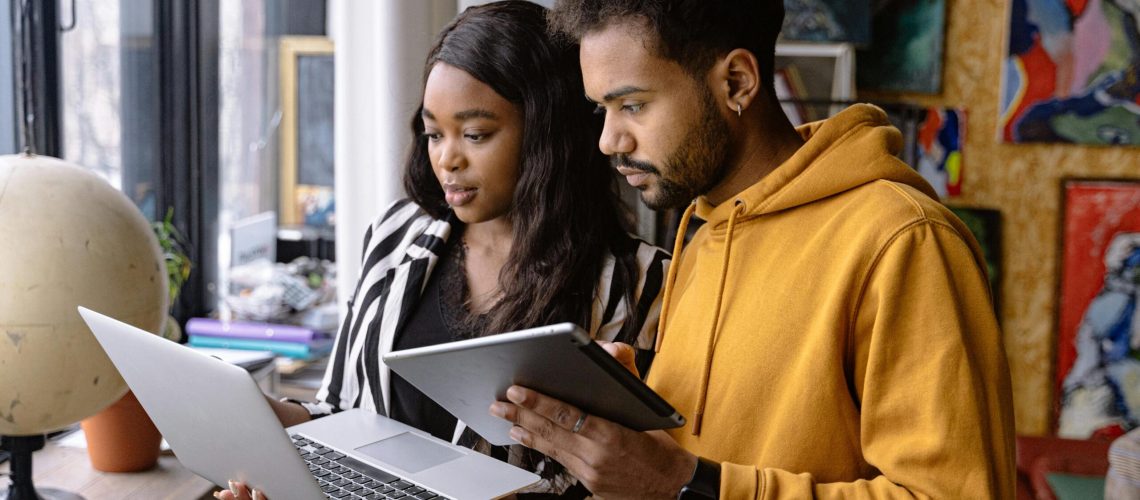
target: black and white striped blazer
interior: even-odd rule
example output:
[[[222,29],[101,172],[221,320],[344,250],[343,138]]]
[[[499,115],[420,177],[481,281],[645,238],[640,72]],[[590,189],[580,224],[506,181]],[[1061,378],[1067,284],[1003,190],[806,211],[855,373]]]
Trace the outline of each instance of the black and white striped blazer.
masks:
[[[410,199],[394,202],[369,228],[364,237],[364,256],[361,274],[336,340],[333,352],[315,403],[302,403],[314,417],[352,408],[362,408],[386,415],[390,407],[390,372],[380,358],[392,349],[394,339],[413,311],[451,233],[453,222],[433,218]],[[613,277],[615,257],[609,252],[595,289],[589,332],[594,339],[615,340],[627,317],[635,315],[638,322],[635,348],[651,351],[654,345],[664,280],[669,266],[669,256],[666,251],[631,237],[639,273],[633,308],[624,298],[626,290]],[[462,430],[462,424],[456,431],[456,438]]]

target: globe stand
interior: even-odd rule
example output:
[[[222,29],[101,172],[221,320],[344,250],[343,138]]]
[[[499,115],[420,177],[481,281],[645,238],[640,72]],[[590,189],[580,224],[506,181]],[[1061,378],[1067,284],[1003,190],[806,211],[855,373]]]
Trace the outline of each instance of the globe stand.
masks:
[[[35,489],[32,478],[32,453],[43,448],[45,443],[45,436],[41,434],[29,436],[0,436],[0,448],[10,452],[10,482],[7,492],[0,491],[0,500],[83,500],[82,496],[68,492],[49,488]]]

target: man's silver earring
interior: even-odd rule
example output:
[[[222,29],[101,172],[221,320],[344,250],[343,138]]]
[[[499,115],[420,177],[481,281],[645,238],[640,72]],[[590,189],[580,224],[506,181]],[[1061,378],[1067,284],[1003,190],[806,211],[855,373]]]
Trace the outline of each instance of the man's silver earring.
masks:
[[[739,118],[740,117],[742,116],[742,106],[739,102],[737,103],[736,104],[736,110]]]

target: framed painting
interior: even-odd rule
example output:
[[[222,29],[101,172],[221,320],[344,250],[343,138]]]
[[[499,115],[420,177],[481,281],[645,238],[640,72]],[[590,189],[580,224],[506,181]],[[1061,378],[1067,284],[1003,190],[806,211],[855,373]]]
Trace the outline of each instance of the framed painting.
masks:
[[[846,42],[861,46],[867,45],[871,39],[871,0],[784,0],[785,10],[785,18],[781,32],[781,39],[793,41],[820,42]]]
[[[859,89],[902,92],[938,93],[941,89],[946,13],[945,0],[874,0],[872,7],[872,42],[867,48],[857,53],[857,85]]]
[[[1070,438],[1117,435],[1140,424],[1140,317],[1136,312],[1140,286],[1140,180],[1066,179],[1062,184],[1062,212],[1057,326],[1058,336],[1054,400],[1057,420],[1057,435]]]
[[[280,151],[280,222],[284,225],[302,225],[318,227],[332,227],[335,223],[334,173],[334,66],[333,43],[325,37],[294,36],[281,38],[279,43],[281,116]]]
[[[964,162],[962,152],[966,137],[966,111],[961,108],[939,108],[931,107],[920,111],[915,146],[916,169],[934,188],[940,197],[945,198],[961,195]]]
[[[1009,26],[1000,97],[999,137],[1006,143],[1072,143],[1102,145],[1140,145],[1140,112],[1136,105],[1140,92],[1140,35],[1136,20],[1140,13],[1140,3],[1097,0],[1083,1],[1011,0]]]
[[[950,209],[969,229],[981,248],[985,264],[995,312],[1000,319],[1002,264],[1002,234],[1001,215],[1000,211],[994,209],[957,206],[949,206]]]

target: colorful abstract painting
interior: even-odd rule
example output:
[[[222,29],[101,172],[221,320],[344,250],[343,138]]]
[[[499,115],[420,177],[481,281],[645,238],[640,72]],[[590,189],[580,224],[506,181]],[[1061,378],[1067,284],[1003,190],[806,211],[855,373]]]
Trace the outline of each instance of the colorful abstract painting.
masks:
[[[941,81],[945,23],[945,0],[873,0],[872,44],[856,56],[858,89],[928,93],[939,93],[941,88]]]
[[[1003,141],[1016,143],[1047,142],[1111,145],[1140,145],[1140,31],[1137,26],[1140,4],[1132,0],[1012,0],[1008,49],[1004,67],[999,135]]]
[[[985,263],[995,311],[1000,317],[1001,265],[1002,254],[1001,235],[1001,213],[997,210],[981,208],[959,207],[950,206],[950,210],[967,226],[981,247]]]
[[[962,149],[966,135],[966,113],[964,109],[939,108],[928,108],[918,124],[916,142],[916,169],[935,189],[941,198],[960,196],[963,177],[963,162]]]
[[[785,17],[781,35],[784,40],[818,42],[849,42],[859,46],[867,45],[871,40],[871,27],[870,0],[784,0]]]
[[[1137,314],[1137,299],[1140,295],[1140,181],[1068,180],[1063,185],[1063,222],[1061,230],[1061,270],[1058,303],[1059,308],[1056,382],[1057,435],[1069,438],[1087,438],[1091,436],[1115,436],[1140,424],[1140,318]]]
[[[300,212],[297,220],[303,221],[303,225],[318,228],[328,228],[335,227],[335,204],[333,188],[324,186],[301,185],[296,187],[296,192],[297,199],[294,207]]]

